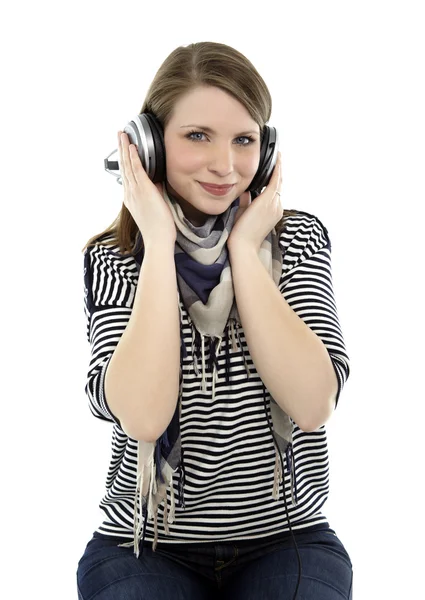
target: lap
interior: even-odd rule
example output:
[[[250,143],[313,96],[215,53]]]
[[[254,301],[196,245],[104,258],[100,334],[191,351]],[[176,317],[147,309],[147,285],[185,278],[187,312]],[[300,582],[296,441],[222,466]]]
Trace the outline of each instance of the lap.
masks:
[[[151,545],[145,545],[143,552],[137,559],[133,552],[133,547],[118,547],[117,539],[104,537],[91,539],[78,563],[77,578],[79,600],[170,600],[261,600],[268,597],[277,600],[293,600],[298,581],[299,567],[297,552],[291,539],[258,542],[224,544],[171,547],[161,553],[152,551]],[[297,600],[352,600],[352,588],[353,572],[350,558],[339,538],[326,530],[307,533],[295,533],[302,570]]]
[[[209,600],[214,598],[212,588],[208,586],[208,582],[189,569],[156,554],[149,547],[145,547],[138,559],[133,553],[133,547],[128,548],[118,547],[119,541],[96,538],[92,538],[87,545],[84,554],[79,560],[76,574],[79,600]]]

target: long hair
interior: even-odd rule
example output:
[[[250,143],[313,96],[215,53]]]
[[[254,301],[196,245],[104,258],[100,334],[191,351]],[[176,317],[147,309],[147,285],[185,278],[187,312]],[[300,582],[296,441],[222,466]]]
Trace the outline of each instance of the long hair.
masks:
[[[199,86],[214,86],[223,90],[243,104],[252,118],[260,126],[260,136],[262,140],[265,125],[270,118],[272,107],[272,99],[266,84],[251,62],[242,54],[228,45],[212,42],[200,42],[176,48],[165,60],[157,72],[150,86],[139,114],[145,112],[153,113],[165,130],[172,115],[174,106],[181,97]],[[110,226],[102,232],[89,239],[82,251],[98,242],[101,237],[106,237],[103,245],[118,245],[121,254],[134,254],[138,227],[130,212],[123,203],[120,213]],[[296,211],[285,210],[281,219],[275,226],[278,236],[284,228],[284,220],[286,216],[298,214]]]

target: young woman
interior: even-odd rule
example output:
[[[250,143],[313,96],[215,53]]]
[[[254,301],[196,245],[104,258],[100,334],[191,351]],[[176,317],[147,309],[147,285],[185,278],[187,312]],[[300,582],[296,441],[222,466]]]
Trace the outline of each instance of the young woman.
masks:
[[[90,239],[84,249],[85,312],[92,355],[85,389],[93,416],[113,423],[111,460],[101,507],[105,517],[88,542],[77,565],[78,598],[173,600],[291,598],[339,600],[352,597],[353,570],[349,554],[320,510],[328,496],[328,458],[325,422],[332,416],[350,369],[333,294],[331,268],[331,242],[326,228],[314,214],[283,208],[281,162],[272,129],[266,126],[271,114],[271,96],[255,67],[235,49],[222,44],[206,42],[177,48],[164,62],[155,77],[140,113],[139,132],[150,131],[138,148],[123,131],[118,133],[119,165],[125,198],[119,216],[105,232]],[[266,186],[255,188],[269,168]]]

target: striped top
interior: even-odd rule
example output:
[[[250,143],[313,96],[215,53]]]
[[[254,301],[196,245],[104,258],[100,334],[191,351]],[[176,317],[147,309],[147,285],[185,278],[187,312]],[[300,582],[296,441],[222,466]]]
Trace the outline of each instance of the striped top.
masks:
[[[272,535],[290,533],[282,493],[278,502],[272,498],[275,461],[275,447],[264,410],[262,382],[254,366],[244,335],[243,327],[239,327],[240,339],[251,376],[247,380],[244,359],[239,347],[230,356],[230,385],[217,380],[215,400],[199,391],[201,374],[196,375],[192,362],[192,325],[177,289],[183,339],[188,355],[182,362],[183,386],[180,426],[185,465],[185,508],[176,506],[174,523],[169,525],[169,536],[163,528],[163,503],[158,509],[158,541],[162,543],[213,542],[262,538]],[[105,235],[84,252],[84,306],[87,339],[90,344],[91,356],[85,389],[90,411],[95,417],[112,423],[112,448],[105,493],[99,504],[103,520],[96,529],[97,533],[117,537],[117,542],[133,540],[138,441],[128,437],[108,405],[104,387],[105,371],[131,315],[140,268],[134,257],[120,254],[118,246],[102,245],[110,238]],[[295,312],[320,338],[329,352],[338,380],[337,404],[350,369],[333,293],[331,265],[331,244],[326,227],[312,214],[298,211],[297,215],[287,216],[279,240],[283,261],[279,290]],[[321,509],[329,493],[329,468],[326,429],[325,425],[313,432],[303,432],[294,421],[293,450],[298,503],[292,506],[290,494],[290,476],[286,466],[284,472],[288,512],[292,529],[298,532],[329,528],[329,524]],[[154,523],[147,521],[145,541],[154,541]],[[219,365],[225,363],[225,351],[223,347],[217,355]],[[178,481],[173,478],[174,492],[178,494]],[[269,395],[266,409],[270,417]],[[171,494],[167,489],[169,503]]]

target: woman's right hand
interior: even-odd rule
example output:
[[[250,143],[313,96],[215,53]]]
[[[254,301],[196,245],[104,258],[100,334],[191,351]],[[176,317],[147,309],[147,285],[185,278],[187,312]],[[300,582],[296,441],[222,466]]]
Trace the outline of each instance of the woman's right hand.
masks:
[[[118,135],[119,165],[124,191],[124,204],[131,214],[141,233],[145,247],[163,245],[169,243],[174,248],[177,235],[177,229],[170,209],[163,197],[163,183],[153,183],[149,178],[141,163],[136,147],[129,148],[130,143],[127,134],[120,131]]]

